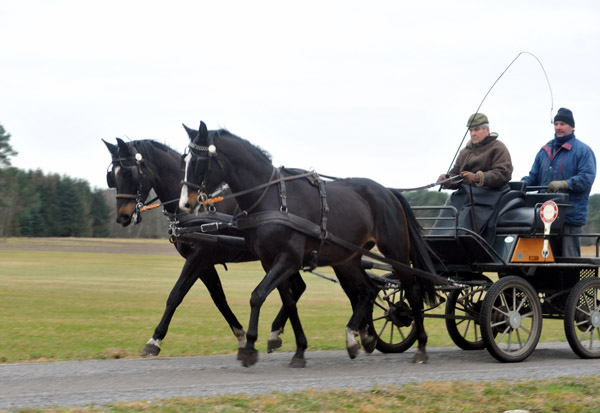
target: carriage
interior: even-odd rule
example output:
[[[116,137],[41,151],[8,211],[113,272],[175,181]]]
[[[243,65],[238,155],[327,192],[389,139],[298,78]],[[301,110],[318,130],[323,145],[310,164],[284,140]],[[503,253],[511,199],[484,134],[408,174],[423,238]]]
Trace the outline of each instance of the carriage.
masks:
[[[182,177],[180,154],[154,143],[107,145],[113,157],[106,181],[117,188],[118,220],[125,226],[140,212],[150,189],[154,188],[171,220],[171,236],[178,249],[186,248],[186,264],[169,297],[164,316],[142,354],[157,355],[175,309],[198,277],[204,282],[239,341],[238,356],[246,366],[256,363],[254,344],[257,334],[257,311],[251,311],[251,324],[244,343],[241,326],[228,307],[214,267],[218,263],[262,258],[241,253],[249,252],[248,228],[253,242],[260,236],[276,251],[293,238],[305,238],[304,245],[314,245],[314,251],[300,251],[309,264],[304,270],[315,270],[321,249],[336,259],[346,250],[337,278],[349,276],[342,285],[355,310],[365,308],[365,289],[375,285],[375,296],[369,296],[367,313],[354,314],[346,330],[348,352],[351,358],[357,355],[355,335],[359,335],[366,351],[403,352],[419,340],[415,362],[426,361],[423,316],[444,318],[450,338],[464,350],[487,348],[493,357],[504,362],[522,361],[533,352],[540,337],[543,318],[564,320],[566,338],[576,354],[584,358],[600,358],[600,280],[598,276],[600,234],[587,234],[596,238],[596,256],[589,258],[567,258],[554,256],[556,240],[562,235],[564,212],[569,206],[567,195],[531,192],[542,188],[527,188],[520,182],[510,184],[511,188],[499,202],[495,241],[490,244],[477,233],[457,226],[457,211],[449,207],[411,207],[397,190],[390,190],[368,180],[332,180],[326,185],[315,172],[274,168],[260,149],[225,131],[209,131],[202,122],[199,131],[186,128],[191,141],[187,158],[181,198],[177,190]],[[360,248],[347,240],[361,213],[367,213],[366,222],[378,215],[362,204],[363,211],[351,210],[357,199],[354,192],[364,190],[374,195],[372,204],[384,218],[375,232],[364,236],[385,236],[381,245],[389,256],[373,253],[374,241]],[[291,279],[296,282],[283,287],[272,282],[267,290],[257,287],[251,299],[251,306],[260,307],[262,299],[274,288],[281,288],[283,307],[273,325],[272,335],[288,320],[299,323],[295,305],[304,288],[298,272]],[[237,201],[241,210],[207,207],[207,212],[191,215],[176,215],[174,200],[179,200],[179,207],[193,201],[197,207],[222,199],[222,191],[215,191],[221,182],[251,179],[255,182],[238,182],[238,188],[226,196]],[[433,279],[437,285],[432,292],[445,307],[422,309],[423,295],[417,300],[409,285],[413,280]],[[290,365],[303,368],[306,342],[300,327],[294,327],[298,349]],[[436,224],[442,209],[450,210],[449,224],[441,232]],[[418,256],[429,250],[439,259],[428,264]],[[345,259],[358,266],[371,282],[367,285]],[[297,206],[310,220],[288,212],[288,203]],[[278,270],[290,272],[302,269],[292,265],[280,262]],[[414,235],[413,221],[420,220],[425,234]],[[279,337],[269,337],[268,347],[270,351],[278,347]],[[236,176],[230,176],[235,165],[244,165],[245,169]],[[406,249],[404,256],[393,256],[397,244]],[[269,227],[274,231],[256,235],[259,227]],[[327,217],[330,206],[343,213]],[[409,248],[411,265],[398,261],[407,258]],[[247,215],[258,204],[261,211]],[[248,162],[235,156],[251,156]],[[255,171],[248,167],[256,162]],[[424,357],[417,359],[421,349]]]
[[[537,187],[527,188],[524,182],[510,182],[511,190],[504,195],[499,204],[495,239],[492,246],[477,233],[456,225],[457,211],[452,207],[413,207],[416,211],[431,212],[420,217],[427,242],[441,260],[436,263],[436,271],[454,282],[450,285],[438,287],[445,300],[445,312],[426,311],[425,317],[444,317],[449,335],[455,344],[464,350],[487,349],[492,356],[503,362],[517,362],[526,359],[534,350],[540,337],[543,319],[563,319],[566,337],[572,350],[582,358],[600,358],[600,280],[598,276],[600,234],[585,234],[581,236],[595,239],[596,251],[595,257],[562,257],[554,255],[557,239],[565,235],[561,234],[565,209],[570,207],[567,193],[539,193]],[[378,349],[385,352],[401,352],[410,347],[416,339],[409,311],[400,291],[392,282],[384,283],[373,310],[373,321],[378,332]],[[449,231],[438,231],[434,225],[440,209],[451,209]],[[370,262],[367,267],[388,270],[389,266]]]

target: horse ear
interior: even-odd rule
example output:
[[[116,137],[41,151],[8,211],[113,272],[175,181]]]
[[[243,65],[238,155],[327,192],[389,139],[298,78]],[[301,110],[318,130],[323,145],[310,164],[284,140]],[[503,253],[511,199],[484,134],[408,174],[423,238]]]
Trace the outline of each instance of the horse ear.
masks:
[[[103,139],[101,139],[104,143],[108,149],[111,154],[112,155],[116,155],[118,148],[117,146],[108,142]]]
[[[198,131],[195,130],[188,127],[184,124],[182,122],[182,125],[186,131],[191,142],[198,134]]]
[[[207,142],[208,140],[208,130],[206,125],[202,120],[200,123],[198,134],[198,136],[201,142]]]
[[[122,139],[118,138],[116,138],[119,150],[124,154],[126,154],[130,152],[128,147],[127,146],[127,145]]]

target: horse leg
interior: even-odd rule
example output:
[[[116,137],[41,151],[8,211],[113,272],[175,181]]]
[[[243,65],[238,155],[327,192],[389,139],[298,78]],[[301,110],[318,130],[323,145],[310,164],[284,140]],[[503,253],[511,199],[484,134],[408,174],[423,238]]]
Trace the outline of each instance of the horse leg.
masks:
[[[302,327],[298,314],[295,297],[290,282],[286,280],[287,281],[281,284],[278,288],[279,293],[282,300],[283,306],[289,316],[289,319],[293,329],[296,340],[296,351],[290,363],[290,367],[299,368],[305,367],[306,363],[304,356],[305,351],[307,347],[307,340]]]
[[[206,271],[202,271],[199,277],[204,283],[208,290],[214,303],[229,325],[236,338],[238,339],[238,348],[243,348],[246,343],[245,332],[242,326],[228,304],[226,298],[219,276],[214,266],[210,266]]]
[[[146,344],[141,353],[142,356],[157,356],[161,350],[160,344],[166,335],[172,318],[176,310],[198,278],[194,275],[195,266],[191,257],[186,262],[178,279],[172,289],[166,303],[166,307],[160,322],[155,329],[153,336]]]
[[[406,291],[406,297],[412,310],[415,326],[417,333],[418,347],[413,359],[414,363],[422,364],[428,362],[428,356],[426,352],[426,345],[428,338],[424,327],[423,304],[423,300],[420,293],[419,287],[417,283],[413,283]]]
[[[258,353],[255,347],[255,343],[258,337],[258,329],[260,310],[268,295],[284,280],[293,274],[300,265],[300,259],[296,260],[286,259],[280,254],[257,287],[253,290],[250,300],[250,318],[246,335],[246,346],[238,351],[238,359],[241,360],[244,367],[248,367],[256,363],[258,359]]]
[[[377,290],[364,271],[360,262],[360,258],[334,267],[334,270],[346,294],[351,302],[353,310],[353,314],[346,327],[346,341],[347,351],[351,359],[356,358],[360,352],[360,345],[357,340],[357,336],[361,335],[361,341],[367,352],[373,352],[376,342],[375,336],[370,337],[369,334],[372,329],[369,329],[366,321],[368,313],[372,308],[372,304],[377,294]]]
[[[282,307],[272,324],[271,332],[267,344],[268,353],[271,353],[275,350],[281,347],[282,343],[280,336],[284,331],[285,322],[286,324],[288,317],[288,315],[284,305]],[[300,297],[306,289],[306,285],[298,272],[290,278],[290,286],[294,301],[296,304]]]

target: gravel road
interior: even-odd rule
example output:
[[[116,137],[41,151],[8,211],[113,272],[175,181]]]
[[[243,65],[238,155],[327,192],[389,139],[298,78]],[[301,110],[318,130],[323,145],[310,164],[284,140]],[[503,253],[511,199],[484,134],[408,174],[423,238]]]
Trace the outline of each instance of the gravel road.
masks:
[[[177,397],[213,396],[233,393],[258,394],[301,391],[308,389],[324,389],[345,388],[369,389],[375,386],[415,382],[449,380],[539,379],[569,376],[591,376],[600,374],[600,360],[582,360],[573,353],[566,343],[539,344],[533,355],[523,362],[512,364],[499,363],[484,350],[467,352],[453,347],[429,348],[429,364],[417,365],[411,363],[413,349],[401,354],[364,353],[354,360],[350,360],[345,351],[323,351],[307,352],[307,368],[295,369],[286,367],[293,353],[261,354],[258,364],[249,368],[242,367],[234,355],[180,358],[154,358],[41,363],[0,364],[0,409],[32,407],[40,408],[54,406],[77,407],[93,404],[97,406],[120,401],[149,400]]]

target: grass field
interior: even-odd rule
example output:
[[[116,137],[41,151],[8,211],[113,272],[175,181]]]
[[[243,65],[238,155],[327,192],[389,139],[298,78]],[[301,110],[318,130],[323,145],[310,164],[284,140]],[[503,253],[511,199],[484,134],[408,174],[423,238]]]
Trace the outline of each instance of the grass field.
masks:
[[[118,240],[13,238],[0,241],[0,312],[3,316],[0,326],[0,362],[45,361],[137,357],[160,319],[169,293],[180,272],[183,262],[166,240]],[[180,356],[226,354],[235,352],[237,343],[202,283],[197,282],[175,314],[160,356]],[[311,274],[305,274],[307,289],[299,304],[300,315],[309,341],[309,350],[345,349],[344,328],[350,316],[350,306],[339,285]],[[249,315],[249,295],[264,274],[258,263],[228,264],[228,272],[219,267],[223,285],[230,305],[242,324],[246,326]],[[263,308],[257,345],[260,351],[265,350],[271,322],[280,306],[279,295],[275,292],[269,296]],[[442,319],[425,319],[430,346],[453,346]],[[545,320],[541,341],[565,341],[561,321]],[[291,351],[295,348],[293,335],[290,328],[284,335],[283,351]],[[333,275],[329,269],[323,269],[326,274]]]

